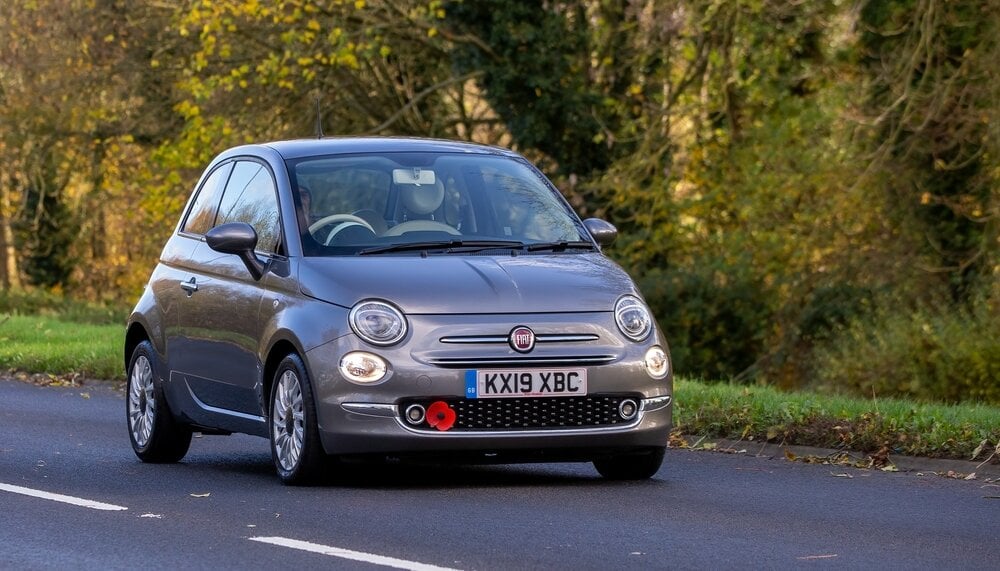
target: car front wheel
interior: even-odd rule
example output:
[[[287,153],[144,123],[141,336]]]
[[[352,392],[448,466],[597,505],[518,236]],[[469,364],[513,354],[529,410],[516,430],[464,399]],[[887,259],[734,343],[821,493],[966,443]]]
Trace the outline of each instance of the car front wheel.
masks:
[[[270,439],[272,456],[277,472],[283,483],[297,485],[313,483],[319,476],[326,458],[320,442],[310,381],[302,361],[296,354],[290,354],[283,359],[276,371],[271,391],[269,411]]]
[[[153,365],[155,361],[153,347],[149,341],[143,341],[135,349],[129,362],[127,388],[126,411],[130,440],[135,453],[143,462],[158,463],[170,463],[180,461],[188,451],[192,437],[192,429],[174,420],[163,392],[162,383]]]
[[[665,454],[665,447],[656,447],[640,452],[623,454],[594,460],[593,464],[597,470],[604,478],[612,480],[641,480],[648,479],[655,475],[661,467]]]

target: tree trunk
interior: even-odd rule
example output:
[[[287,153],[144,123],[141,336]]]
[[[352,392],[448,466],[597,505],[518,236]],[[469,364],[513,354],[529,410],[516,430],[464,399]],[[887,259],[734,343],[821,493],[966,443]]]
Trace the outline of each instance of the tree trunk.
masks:
[[[9,180],[0,180],[0,263],[0,288],[12,291],[20,290],[22,286],[19,273],[17,252],[11,220],[12,210],[11,192],[8,184]]]

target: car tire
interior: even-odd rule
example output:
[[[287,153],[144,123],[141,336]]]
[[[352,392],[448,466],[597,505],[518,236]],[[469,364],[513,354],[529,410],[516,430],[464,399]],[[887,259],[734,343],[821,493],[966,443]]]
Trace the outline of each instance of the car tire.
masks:
[[[655,475],[661,467],[665,454],[665,447],[656,447],[642,452],[624,454],[601,458],[593,460],[594,466],[603,477],[610,480],[643,480],[648,479]]]
[[[281,361],[274,375],[269,402],[269,438],[273,462],[279,477],[285,485],[308,485],[316,482],[328,460],[320,441],[311,383],[301,358],[295,354],[290,354]]]
[[[126,400],[125,412],[130,441],[137,457],[144,462],[153,463],[171,463],[180,461],[186,454],[190,446],[192,435],[191,429],[174,418],[164,393],[162,380],[156,369],[157,362],[152,344],[148,341],[143,341],[134,350],[130,360],[127,375]]]

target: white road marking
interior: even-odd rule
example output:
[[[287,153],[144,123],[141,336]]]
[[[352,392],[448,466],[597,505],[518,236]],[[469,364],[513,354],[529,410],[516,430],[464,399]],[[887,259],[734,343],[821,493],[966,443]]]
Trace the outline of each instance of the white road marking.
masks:
[[[414,571],[458,571],[454,569],[362,552],[280,537],[251,537],[247,539],[253,541],[270,544],[356,561],[365,562],[378,565]]]
[[[120,511],[127,510],[127,507],[110,504],[59,494],[52,493],[19,486],[0,483],[0,491],[4,491],[33,497],[55,501],[97,510],[108,511]]]

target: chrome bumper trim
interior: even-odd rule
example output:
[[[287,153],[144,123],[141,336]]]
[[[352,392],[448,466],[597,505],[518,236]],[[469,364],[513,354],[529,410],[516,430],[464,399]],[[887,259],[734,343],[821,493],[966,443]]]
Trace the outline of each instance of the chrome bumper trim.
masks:
[[[664,396],[641,399],[640,410],[643,411],[655,411],[667,407],[672,401],[672,395],[666,395]]]
[[[345,402],[340,405],[342,409],[348,412],[367,416],[382,417],[397,417],[397,406],[392,404],[362,403]]]

